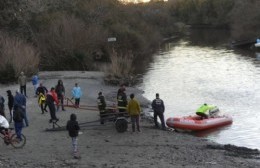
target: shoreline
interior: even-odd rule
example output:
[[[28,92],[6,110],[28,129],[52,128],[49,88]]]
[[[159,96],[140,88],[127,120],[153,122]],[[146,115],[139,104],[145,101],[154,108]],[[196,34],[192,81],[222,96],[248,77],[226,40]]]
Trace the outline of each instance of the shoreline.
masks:
[[[259,150],[231,145],[223,145],[201,138],[186,134],[179,133],[172,131],[163,131],[153,128],[153,123],[144,117],[141,121],[141,126],[142,132],[133,134],[129,130],[130,125],[128,125],[128,131],[124,133],[117,133],[112,122],[104,125],[89,126],[87,125],[81,127],[83,134],[79,136],[79,151],[82,159],[78,160],[72,159],[71,152],[71,141],[66,131],[47,132],[44,130],[52,125],[48,123],[49,113],[42,115],[37,103],[37,98],[33,98],[33,87],[30,81],[27,84],[28,95],[27,104],[27,112],[29,119],[29,127],[24,128],[23,131],[27,138],[27,143],[23,149],[14,149],[1,143],[0,148],[6,154],[0,153],[0,167],[25,167],[29,168],[34,167],[118,167],[217,167],[260,167],[260,163]],[[40,81],[49,89],[56,85],[58,79],[62,79],[65,86],[67,98],[71,96],[70,92],[75,82],[78,82],[83,92],[83,96],[81,101],[82,105],[95,106],[98,91],[102,91],[106,98],[108,104],[113,104],[118,87],[105,85],[103,81],[104,74],[101,72],[60,71],[51,72],[39,72]],[[66,107],[66,112],[58,111],[57,115],[60,119],[59,123],[61,126],[65,125],[71,113],[75,113],[78,117],[79,123],[98,120],[98,112],[93,110],[83,110]],[[126,87],[126,94],[135,93],[137,98],[144,107],[148,105],[150,101],[142,96],[142,91],[131,87]],[[8,102],[5,94],[7,89],[12,90],[13,94],[19,85],[5,85],[1,87],[0,92]],[[6,105],[6,114],[8,119],[9,115]]]

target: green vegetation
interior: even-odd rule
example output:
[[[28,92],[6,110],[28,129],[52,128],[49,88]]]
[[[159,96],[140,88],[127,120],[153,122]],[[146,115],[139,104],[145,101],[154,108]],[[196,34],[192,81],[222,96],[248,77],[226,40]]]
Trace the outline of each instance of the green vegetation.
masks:
[[[17,78],[20,71],[24,71],[28,75],[33,74],[39,70],[93,70],[97,67],[94,65],[95,59],[104,60],[111,63],[109,70],[110,75],[120,78],[132,75],[133,70],[131,65],[137,60],[144,59],[157,48],[158,44],[165,38],[185,33],[185,25],[214,27],[215,28],[230,28],[235,38],[246,38],[257,37],[260,32],[260,12],[257,11],[260,5],[260,1],[254,0],[247,1],[241,0],[174,0],[136,4],[124,4],[116,0],[19,0],[0,0],[0,6],[0,81],[11,81]],[[116,42],[110,42],[106,40],[111,37],[116,37]]]

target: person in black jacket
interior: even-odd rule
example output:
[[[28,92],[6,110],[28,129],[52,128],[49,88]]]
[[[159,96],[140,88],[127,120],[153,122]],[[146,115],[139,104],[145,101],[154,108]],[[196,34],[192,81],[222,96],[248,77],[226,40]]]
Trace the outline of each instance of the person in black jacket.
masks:
[[[24,111],[24,109],[18,105],[14,105],[13,114],[13,118],[15,129],[16,134],[18,139],[22,140],[21,133],[22,135],[22,129],[24,125],[23,126],[24,114],[23,109]]]
[[[159,93],[156,93],[156,99],[153,100],[152,104],[152,108],[154,111],[154,119],[155,127],[158,128],[159,128],[157,120],[157,116],[159,116],[161,122],[162,128],[163,130],[167,130],[166,129],[164,118],[164,114],[165,108],[163,100],[159,98]]]
[[[6,117],[5,114],[5,106],[4,108],[5,98],[4,100],[3,96],[0,95],[0,114],[5,117]]]
[[[12,94],[11,90],[7,90],[8,101],[8,105],[10,116],[9,124],[10,123],[12,123],[12,117],[13,119],[12,112],[14,104],[14,96]]]
[[[57,92],[58,99],[60,102],[62,109],[62,111],[65,111],[64,104],[65,92],[65,88],[63,84],[63,81],[62,80],[58,80],[58,83],[55,88],[56,94]],[[57,111],[59,111],[59,106],[57,106]]]
[[[75,159],[79,159],[81,157],[78,154],[78,142],[77,144],[78,138],[77,139],[79,132],[80,128],[78,122],[77,123],[77,118],[75,114],[71,114],[70,116],[70,120],[67,123],[66,128],[68,131],[69,135],[72,139],[72,143],[73,153]]]
[[[118,108],[119,112],[123,112],[122,113],[126,112],[126,108],[128,103],[127,101],[127,97],[125,92],[125,88],[122,88],[119,92],[117,96]]]
[[[104,124],[104,118],[107,116],[103,115],[106,113],[106,103],[105,98],[102,94],[102,92],[99,92],[98,95],[97,102],[100,115],[100,123],[103,124]]]

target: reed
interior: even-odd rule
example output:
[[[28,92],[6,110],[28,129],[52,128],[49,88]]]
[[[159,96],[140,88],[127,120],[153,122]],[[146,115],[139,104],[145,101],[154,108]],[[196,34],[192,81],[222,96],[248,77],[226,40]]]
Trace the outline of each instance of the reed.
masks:
[[[113,49],[111,54],[110,57],[111,62],[107,65],[104,65],[99,68],[106,74],[106,76],[112,79],[124,80],[127,79],[131,78],[131,77],[133,70],[133,65],[132,67],[133,61],[133,55],[131,51],[122,52],[118,52]]]
[[[0,48],[1,46],[0,53],[0,79],[2,83],[9,82],[9,80],[14,80],[20,73],[22,70],[25,74],[30,75],[35,74],[38,70],[40,59],[38,50],[33,46],[32,45],[27,43],[20,39],[13,37],[11,37],[6,34],[2,32],[0,32]]]

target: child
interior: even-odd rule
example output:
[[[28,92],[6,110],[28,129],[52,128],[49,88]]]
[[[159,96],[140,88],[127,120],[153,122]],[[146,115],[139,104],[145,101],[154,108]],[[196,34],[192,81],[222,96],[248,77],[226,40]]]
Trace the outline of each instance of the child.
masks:
[[[71,114],[70,119],[67,123],[66,129],[68,130],[69,134],[69,135],[72,139],[72,141],[73,155],[75,159],[79,159],[81,157],[78,154],[78,143],[77,145],[78,137],[77,139],[80,128],[79,125],[77,121],[77,118],[75,114]]]
[[[82,93],[81,89],[78,85],[78,83],[75,83],[75,87],[73,88],[72,93],[73,98],[75,98],[75,107],[78,108],[79,108],[80,99],[82,95]]]

